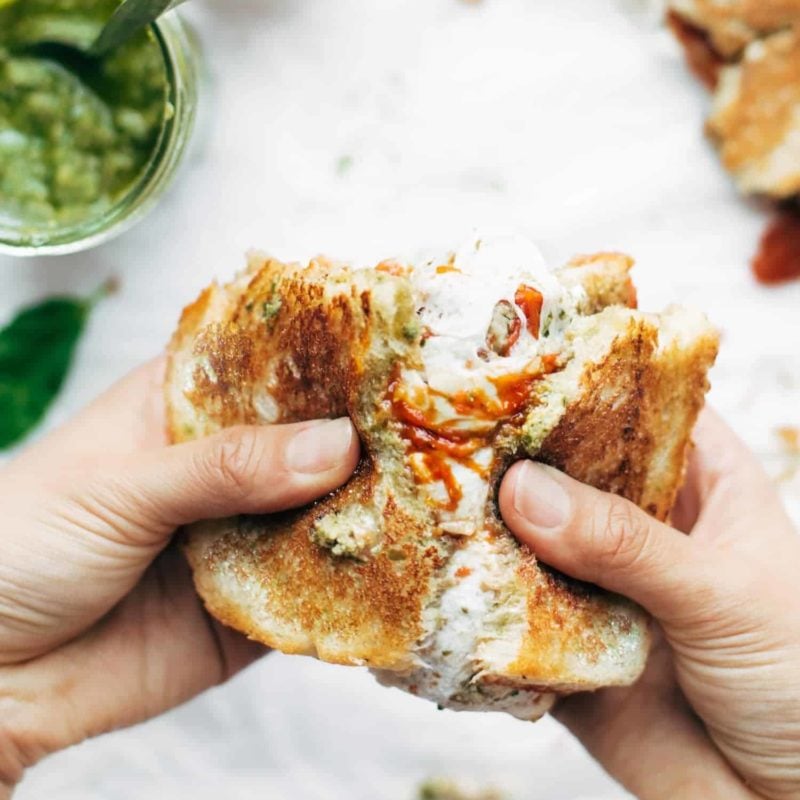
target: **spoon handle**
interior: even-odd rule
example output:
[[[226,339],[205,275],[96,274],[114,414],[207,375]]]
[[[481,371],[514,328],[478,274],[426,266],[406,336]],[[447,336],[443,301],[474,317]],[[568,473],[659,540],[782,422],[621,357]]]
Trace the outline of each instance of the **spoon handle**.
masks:
[[[184,0],[123,0],[104,27],[90,48],[89,54],[94,57],[98,57],[118,47],[157,19],[161,15],[181,4]]]

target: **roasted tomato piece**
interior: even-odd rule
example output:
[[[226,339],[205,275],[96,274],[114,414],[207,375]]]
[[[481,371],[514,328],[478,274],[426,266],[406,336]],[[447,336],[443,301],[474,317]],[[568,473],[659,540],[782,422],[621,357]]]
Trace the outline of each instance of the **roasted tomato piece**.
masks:
[[[489,327],[486,336],[486,344],[489,349],[498,355],[503,357],[508,356],[512,348],[519,338],[522,326],[521,321],[512,304],[506,300],[501,300],[495,305]]]
[[[753,269],[756,279],[763,284],[776,284],[800,277],[800,211],[793,209],[780,212],[764,233],[759,250],[753,261]]]
[[[534,288],[526,285],[521,285],[517,290],[515,296],[515,303],[519,306],[526,318],[528,330],[534,338],[538,339],[539,335],[541,320],[541,315],[544,299],[542,294]]]

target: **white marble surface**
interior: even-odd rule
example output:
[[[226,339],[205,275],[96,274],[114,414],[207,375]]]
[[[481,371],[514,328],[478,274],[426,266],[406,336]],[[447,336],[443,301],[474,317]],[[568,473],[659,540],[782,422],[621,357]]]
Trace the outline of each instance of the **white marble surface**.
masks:
[[[209,76],[203,99],[207,123],[176,185],[152,216],[118,241],[92,252],[56,260],[0,261],[0,321],[22,304],[57,291],[89,292],[112,274],[121,278],[122,290],[96,311],[66,389],[46,422],[49,427],[66,418],[107,384],[164,346],[182,305],[214,276],[228,277],[240,266],[244,249],[256,245],[293,259],[322,251],[343,257],[374,258],[409,252],[420,246],[453,244],[477,225],[513,227],[537,239],[553,263],[585,250],[622,249],[636,255],[642,307],[656,308],[677,300],[704,308],[724,332],[722,356],[713,376],[713,400],[777,474],[787,467],[773,430],[800,421],[800,283],[771,291],[754,286],[746,265],[764,222],[764,211],[739,200],[700,131],[708,99],[683,68],[677,48],[636,0],[336,0],[195,0],[185,8],[202,38]],[[557,800],[624,797],[554,722],[527,725],[505,718],[440,712],[420,701],[375,686],[366,673],[273,655],[230,684],[155,722],[94,741],[52,758],[30,773],[17,794],[21,800],[268,798],[300,800],[405,800],[424,776],[449,774],[506,787],[517,798]],[[787,501],[800,518],[800,477],[783,485]]]

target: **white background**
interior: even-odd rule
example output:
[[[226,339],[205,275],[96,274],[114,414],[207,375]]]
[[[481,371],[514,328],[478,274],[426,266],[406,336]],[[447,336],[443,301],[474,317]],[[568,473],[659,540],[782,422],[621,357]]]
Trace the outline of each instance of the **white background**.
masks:
[[[755,286],[746,266],[765,221],[764,210],[739,199],[701,132],[709,98],[685,71],[678,49],[642,2],[616,0],[300,0],[196,0],[185,7],[201,38],[208,74],[203,96],[205,122],[178,182],[150,218],[116,242],[89,253],[53,260],[0,260],[0,322],[21,305],[55,292],[89,293],[111,275],[120,277],[123,289],[95,312],[71,377],[45,427],[52,427],[167,341],[182,306],[215,276],[225,279],[241,266],[243,250],[256,245],[288,259],[324,253],[373,260],[433,245],[454,246],[476,225],[512,227],[536,239],[553,265],[579,252],[618,248],[637,256],[641,306],[652,310],[677,301],[704,308],[723,331],[723,353],[713,375],[712,400],[777,474],[788,466],[774,432],[777,426],[800,423],[800,284],[769,290]],[[273,655],[230,684],[161,719],[62,753],[31,771],[18,793],[20,800],[224,798],[406,800],[428,775],[452,775],[506,788],[514,798],[552,800],[624,796],[553,721],[527,725],[497,716],[457,715],[375,685],[366,673]],[[800,478],[783,485],[786,499],[800,518]]]

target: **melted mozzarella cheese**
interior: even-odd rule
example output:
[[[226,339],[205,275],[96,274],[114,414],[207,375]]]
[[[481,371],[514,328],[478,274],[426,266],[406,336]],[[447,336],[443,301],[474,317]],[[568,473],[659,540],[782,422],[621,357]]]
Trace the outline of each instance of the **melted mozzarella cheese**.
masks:
[[[563,331],[574,314],[583,290],[565,288],[547,266],[539,250],[529,241],[518,235],[478,235],[455,252],[441,259],[433,259],[413,269],[410,276],[416,294],[419,320],[426,334],[422,351],[423,369],[404,369],[397,393],[405,404],[415,409],[433,431],[458,431],[469,436],[491,435],[505,416],[497,385],[499,379],[520,377],[538,370],[541,356],[559,352],[563,346]],[[468,460],[439,454],[462,493],[456,508],[449,508],[448,486],[440,480],[419,480],[432,506],[439,508],[438,519],[443,530],[459,535],[472,535],[481,529],[489,489],[484,476],[490,471],[494,451],[485,441]],[[497,304],[504,300],[517,316],[516,341],[503,356],[487,348],[487,336]],[[523,310],[514,302],[520,285],[530,287],[543,296],[539,331],[530,332]]]
[[[482,686],[474,682],[483,667],[478,656],[488,616],[499,602],[496,551],[487,521],[491,473],[495,456],[493,438],[503,422],[523,407],[528,377],[542,374],[542,357],[564,351],[564,333],[576,311],[584,290],[565,288],[547,267],[537,248],[520,236],[479,236],[452,255],[415,268],[410,276],[417,298],[418,316],[425,332],[421,367],[403,369],[393,399],[403,402],[406,426],[424,425],[430,438],[408,438],[407,458],[422,495],[434,510],[439,530],[461,539],[448,563],[434,623],[418,653],[421,665],[406,676],[382,674],[384,682],[400,685],[447,707],[469,708],[475,705],[506,710],[526,720],[539,717],[553,701],[535,690]],[[522,285],[543,295],[539,330],[529,331],[526,315],[515,299]],[[492,348],[486,338],[500,301],[508,302],[498,326],[504,345]],[[522,388],[521,402],[507,406],[498,388],[501,379]]]
[[[559,351],[562,346],[561,334],[575,310],[583,289],[569,289],[561,285],[546,264],[538,248],[525,238],[517,235],[478,235],[448,258],[430,261],[412,271],[411,278],[418,297],[418,315],[428,337],[422,350],[424,376],[407,373],[403,382],[412,387],[424,382],[435,394],[431,401],[436,407],[438,422],[463,419],[467,415],[457,413],[444,399],[465,392],[481,392],[489,399],[497,397],[494,380],[508,375],[523,374],[537,357]],[[486,337],[495,307],[503,299],[511,305],[519,320],[519,338],[506,357],[487,351]],[[543,300],[540,328],[536,337],[530,332],[523,312],[515,302],[516,291],[522,285],[532,287],[541,293]]]

